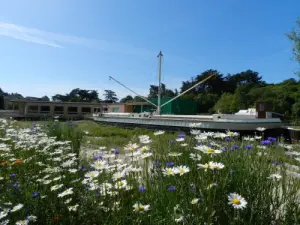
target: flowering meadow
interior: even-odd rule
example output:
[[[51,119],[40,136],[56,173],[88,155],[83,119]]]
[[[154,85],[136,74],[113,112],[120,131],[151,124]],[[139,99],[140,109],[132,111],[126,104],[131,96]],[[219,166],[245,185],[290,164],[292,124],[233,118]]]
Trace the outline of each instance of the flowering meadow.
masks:
[[[14,121],[0,119],[0,224],[35,224],[42,225],[53,224],[78,225],[111,224],[143,224],[147,225],[172,224],[249,224],[253,225],[258,224],[300,224],[300,154],[296,146],[288,145],[281,140],[271,137],[265,137],[262,128],[255,136],[241,137],[235,132],[214,133],[201,131],[196,124],[191,124],[191,132],[173,134],[157,131],[146,135],[142,133],[130,137],[130,141],[124,145],[115,147],[99,146],[94,150],[92,159],[81,158],[83,137],[90,132],[82,130],[73,123],[64,124],[54,121],[44,126],[34,124],[29,128],[23,128],[16,125]]]

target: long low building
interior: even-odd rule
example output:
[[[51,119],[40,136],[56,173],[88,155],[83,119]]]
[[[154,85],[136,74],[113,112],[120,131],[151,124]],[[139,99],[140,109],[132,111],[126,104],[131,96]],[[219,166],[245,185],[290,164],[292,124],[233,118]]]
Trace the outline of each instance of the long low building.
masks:
[[[17,118],[32,118],[53,117],[57,117],[69,119],[72,118],[76,118],[80,119],[87,115],[95,113],[120,112],[124,112],[129,111],[131,107],[123,103],[101,103],[79,102],[65,102],[47,101],[42,101],[21,99],[21,100],[10,100],[11,110],[7,110],[4,112],[7,117],[9,116]]]

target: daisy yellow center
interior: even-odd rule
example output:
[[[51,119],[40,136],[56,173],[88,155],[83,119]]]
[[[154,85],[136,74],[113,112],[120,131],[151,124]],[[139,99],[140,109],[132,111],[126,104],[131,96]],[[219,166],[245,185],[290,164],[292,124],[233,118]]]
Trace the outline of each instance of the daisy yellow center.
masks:
[[[142,211],[146,208],[145,207],[141,205],[141,206],[138,207],[140,211]]]
[[[180,174],[183,174],[185,172],[184,169],[180,169]]]
[[[123,186],[123,182],[119,182],[119,186]]]
[[[93,174],[90,174],[90,177],[93,178],[95,177],[95,174],[91,173]]]
[[[234,198],[233,200],[232,198],[232,203],[238,205],[240,204],[240,200],[236,198]]]
[[[166,172],[170,175],[174,173],[173,172],[172,170],[168,170],[168,172]]]
[[[213,153],[215,151],[212,149],[207,149],[208,154],[209,153]]]

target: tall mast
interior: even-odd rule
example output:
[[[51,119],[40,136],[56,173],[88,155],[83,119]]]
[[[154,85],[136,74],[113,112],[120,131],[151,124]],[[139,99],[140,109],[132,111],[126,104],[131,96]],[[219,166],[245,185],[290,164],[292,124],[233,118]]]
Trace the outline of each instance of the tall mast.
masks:
[[[161,113],[161,77],[162,57],[163,55],[161,51],[160,51],[157,57],[159,58],[159,64],[158,77],[159,81],[158,90],[158,97],[157,110],[157,114],[160,115]]]

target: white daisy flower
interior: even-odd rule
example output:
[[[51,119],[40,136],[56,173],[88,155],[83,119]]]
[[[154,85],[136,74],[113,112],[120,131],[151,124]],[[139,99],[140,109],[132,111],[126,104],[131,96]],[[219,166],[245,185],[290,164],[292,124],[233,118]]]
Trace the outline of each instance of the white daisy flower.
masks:
[[[173,152],[174,153],[169,153],[168,156],[172,156],[175,157],[183,155],[181,154],[183,153],[179,153]]]
[[[135,212],[143,213],[149,211],[150,209],[150,205],[144,205],[140,203],[135,203],[133,206],[134,209],[132,210]]]
[[[197,130],[193,129],[189,132],[193,135],[196,135],[200,134],[200,130]]]
[[[99,171],[92,171],[87,173],[86,172],[85,177],[89,179],[93,179],[99,176]]]
[[[74,193],[73,190],[73,188],[70,188],[68,189],[63,192],[59,194],[58,195],[59,198],[63,197],[67,195],[70,195]]]
[[[76,205],[70,206],[68,206],[68,210],[71,211],[77,211],[77,209],[79,205],[77,203]]]
[[[9,211],[9,209],[2,209],[4,210],[0,211],[0,220],[4,218],[8,215]]]
[[[30,220],[25,219],[27,220],[20,220],[16,222],[16,225],[28,225],[29,221]]]
[[[102,160],[99,160],[95,161],[92,165],[91,163],[91,167],[95,168],[97,170],[101,170],[107,168],[107,164],[106,161]]]
[[[53,191],[57,190],[63,187],[65,185],[61,184],[57,184],[57,185],[52,186],[50,190]]]
[[[182,138],[177,138],[176,141],[179,142],[183,142],[185,139],[181,137]]]
[[[27,215],[27,220],[34,222],[38,221],[37,220],[37,217],[33,215],[29,215],[28,217]]]
[[[119,181],[115,184],[115,188],[118,189],[122,189],[126,188],[127,184],[127,181],[125,180],[121,180]]]
[[[164,176],[169,176],[177,174],[176,173],[176,169],[172,168],[165,168],[161,170],[163,171],[162,172]]]
[[[228,196],[228,202],[229,200],[228,204],[233,206],[236,209],[241,209],[246,208],[247,202],[242,196],[236,193],[230,193]]]
[[[160,130],[156,132],[154,132],[155,137],[156,136],[161,135],[165,133],[165,131]]]
[[[175,174],[179,174],[181,176],[186,173],[190,171],[189,167],[185,166],[179,166],[174,168],[175,172]]]
[[[283,177],[279,174],[271,174],[268,178],[268,179],[279,180]]]
[[[193,200],[192,198],[191,204],[193,204],[193,205],[198,203],[199,202],[199,198],[194,198]]]
[[[180,215],[181,216],[177,216],[175,219],[175,222],[178,223],[182,222],[184,220],[184,216]]]
[[[179,144],[183,147],[185,147],[189,144],[185,143]]]
[[[24,205],[23,204],[19,204],[15,206],[11,209],[11,212],[15,212],[23,208]]]
[[[139,146],[135,143],[131,143],[127,144],[124,148],[124,150],[133,151],[135,151]]]

